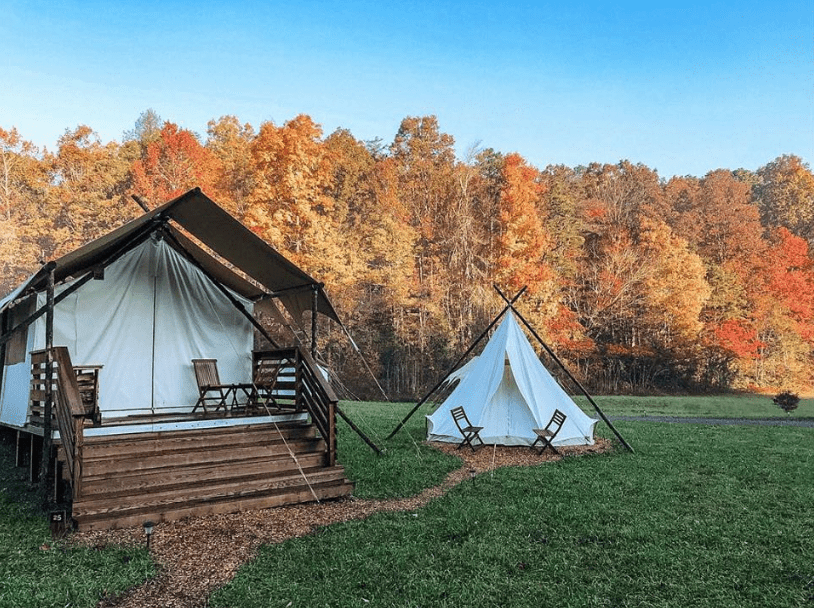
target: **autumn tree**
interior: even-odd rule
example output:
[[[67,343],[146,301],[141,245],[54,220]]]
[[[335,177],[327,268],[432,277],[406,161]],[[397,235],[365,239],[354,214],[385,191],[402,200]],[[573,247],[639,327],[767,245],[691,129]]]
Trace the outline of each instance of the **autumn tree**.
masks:
[[[213,152],[203,146],[194,133],[170,122],[165,122],[160,131],[158,137],[148,143],[143,156],[135,161],[132,166],[133,183],[131,191],[142,196],[154,206],[164,203],[194,187],[199,187],[215,201],[222,198],[218,180],[222,174],[222,164]]]
[[[42,234],[47,232],[46,221],[42,212],[42,201],[47,192],[50,178],[46,165],[42,161],[39,151],[32,143],[23,139],[16,128],[6,129],[0,128],[0,291],[6,293],[35,269],[45,256],[39,241]]]
[[[447,269],[443,266],[440,255],[443,223],[449,216],[451,203],[454,196],[454,171],[455,167],[454,140],[450,135],[440,132],[436,116],[404,118],[389,150],[398,180],[397,194],[407,215],[406,219],[417,234],[413,254],[416,260],[417,282],[412,301],[414,305],[408,312],[405,327],[409,327],[418,352],[425,356],[436,346],[443,346],[445,338],[450,335],[450,328],[446,322],[448,317],[443,314],[444,287],[448,278]]]
[[[248,211],[248,199],[255,185],[255,168],[251,148],[255,135],[253,127],[249,123],[241,124],[235,116],[225,116],[216,121],[212,120],[208,122],[206,148],[220,161],[219,174],[217,178],[217,189],[223,197],[220,203],[242,221]]]
[[[783,155],[759,169],[757,173],[759,180],[754,189],[757,202],[764,225],[771,226],[784,226],[794,234],[807,240],[809,244],[814,245],[814,175],[806,164],[799,157],[791,155]]]
[[[147,145],[161,138],[161,132],[164,122],[154,109],[150,108],[140,114],[139,118],[135,122],[133,128],[125,131],[122,137],[123,143],[133,142],[137,143],[141,151],[146,151]]]
[[[528,295],[539,305],[550,305],[553,293],[551,284],[553,273],[544,260],[546,251],[551,248],[538,209],[544,186],[541,182],[539,171],[530,165],[518,154],[513,153],[506,156],[503,169],[503,187],[501,191],[499,216],[501,228],[498,244],[498,255],[494,278],[497,283],[515,292],[524,286],[528,286]]]
[[[90,127],[82,125],[75,129],[66,131],[58,141],[56,153],[48,156],[52,178],[54,182],[47,197],[51,204],[54,224],[51,236],[57,254],[64,254],[82,244],[100,236],[138,215],[138,207],[126,195],[131,183],[130,167],[133,161],[132,153],[114,141],[105,144]]]

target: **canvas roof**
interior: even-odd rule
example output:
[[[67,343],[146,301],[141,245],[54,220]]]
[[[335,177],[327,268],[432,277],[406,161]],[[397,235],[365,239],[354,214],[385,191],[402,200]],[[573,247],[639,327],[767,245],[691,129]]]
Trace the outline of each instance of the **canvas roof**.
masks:
[[[317,307],[318,312],[340,322],[337,314],[319,282],[303,271],[220,207],[199,189],[195,188],[113,231],[83,246],[55,261],[55,283],[77,276],[99,266],[103,266],[117,255],[135,247],[160,227],[164,226],[189,254],[222,284],[248,299],[255,300],[271,294],[278,298],[298,322],[304,310],[311,310],[314,287],[318,290]],[[221,263],[169,224],[169,219],[193,235],[213,251],[260,284],[265,290],[254,285]],[[18,295],[29,290],[41,291],[45,286],[48,273],[41,270],[34,274],[22,287],[15,291]]]

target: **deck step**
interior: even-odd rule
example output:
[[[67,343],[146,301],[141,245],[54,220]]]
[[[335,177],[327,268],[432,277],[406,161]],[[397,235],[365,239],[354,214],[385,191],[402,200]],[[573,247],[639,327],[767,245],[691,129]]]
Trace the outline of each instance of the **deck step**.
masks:
[[[145,452],[123,453],[107,458],[85,457],[83,461],[83,478],[121,474],[127,474],[134,471],[148,471],[170,467],[175,468],[205,464],[215,465],[231,461],[239,462],[252,458],[264,458],[268,460],[289,460],[291,452],[295,454],[322,452],[326,449],[323,439],[314,438],[283,443],[255,444],[232,446],[217,446],[210,449],[205,446],[154,453]]]
[[[353,485],[345,477],[343,467],[338,466],[306,473],[308,484],[300,473],[248,483],[231,482],[201,488],[188,492],[170,492],[145,495],[134,501],[74,501],[73,516],[80,530],[101,529],[139,525],[148,519],[157,522],[210,514],[235,512],[240,510],[265,508],[315,500],[314,493],[319,500],[347,495],[353,491]]]
[[[138,525],[149,519],[157,522],[185,517],[270,507],[349,495],[353,489],[341,466],[328,466],[326,443],[317,433],[314,425],[296,422],[288,424],[265,424],[87,437],[84,445],[80,496],[74,499],[72,515],[80,530],[100,529]]]
[[[277,442],[313,438],[317,435],[314,425],[299,425],[276,428],[270,425],[249,425],[209,429],[156,432],[84,437],[84,458],[114,456],[122,452],[133,451],[161,451],[177,449],[193,449],[197,446],[213,447],[218,446],[246,445],[250,443]]]
[[[158,491],[164,489],[182,488],[189,484],[204,484],[237,477],[248,478],[261,476],[270,477],[296,472],[300,468],[309,469],[322,467],[325,463],[325,454],[318,452],[297,455],[297,461],[290,457],[281,462],[260,458],[245,459],[241,461],[233,460],[222,463],[201,464],[181,467],[172,466],[151,470],[137,470],[118,475],[99,475],[83,478],[82,491],[82,500],[99,496],[114,496],[137,492],[141,493]]]

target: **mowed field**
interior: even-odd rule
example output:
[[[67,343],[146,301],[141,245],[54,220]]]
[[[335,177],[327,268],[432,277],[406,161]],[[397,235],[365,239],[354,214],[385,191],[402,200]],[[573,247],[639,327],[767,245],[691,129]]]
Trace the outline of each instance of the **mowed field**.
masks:
[[[814,429],[802,427],[623,422],[615,424],[636,451],[633,455],[619,448],[604,454],[568,458],[532,466],[503,468],[468,480],[416,511],[380,512],[364,520],[331,525],[308,536],[264,547],[257,559],[243,566],[234,580],[211,596],[210,606],[637,606],[814,606]],[[77,549],[50,539],[44,515],[32,508],[32,494],[20,480],[5,436],[0,471],[0,606],[90,606],[152,576],[155,571],[144,548]],[[361,499],[404,497],[439,483],[459,462],[424,445],[424,407],[393,440],[384,440],[412,404],[343,403],[344,410],[387,452],[378,457],[340,422],[340,459],[357,485],[355,495]],[[608,415],[706,416],[743,418],[788,417],[765,397],[598,398]],[[814,403],[807,399],[790,418],[814,418]],[[600,435],[612,437],[604,424],[597,425]]]

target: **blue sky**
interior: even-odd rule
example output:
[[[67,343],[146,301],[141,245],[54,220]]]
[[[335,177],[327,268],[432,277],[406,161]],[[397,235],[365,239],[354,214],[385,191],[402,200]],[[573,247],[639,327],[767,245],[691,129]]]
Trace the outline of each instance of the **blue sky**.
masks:
[[[814,0],[714,2],[490,2],[446,0],[411,2],[297,0],[285,2],[143,0],[139,2],[6,0],[0,19],[0,128],[16,127],[25,138],[52,149],[64,129],[87,123],[104,141],[119,139],[145,109],[152,108],[163,118],[204,135],[207,121],[229,113],[256,126],[269,119],[278,124],[307,112],[328,133],[342,126],[364,141],[378,137],[389,144],[405,116],[436,114],[442,130],[454,136],[459,157],[474,145],[519,153],[536,166],[629,160],[657,169],[661,176],[700,175],[717,168],[756,168],[787,152],[814,161]]]

